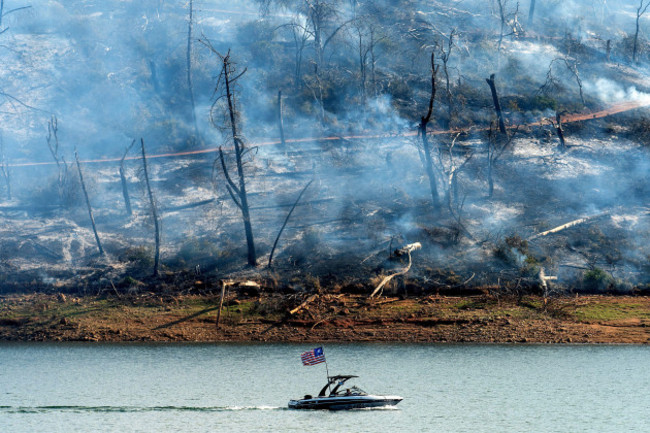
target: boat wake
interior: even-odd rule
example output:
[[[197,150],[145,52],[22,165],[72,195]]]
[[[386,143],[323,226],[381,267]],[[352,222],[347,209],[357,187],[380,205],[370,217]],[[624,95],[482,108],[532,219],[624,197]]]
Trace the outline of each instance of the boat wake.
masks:
[[[287,410],[287,407],[269,406],[220,406],[204,407],[182,406],[153,406],[149,407],[137,406],[63,406],[0,406],[0,414],[33,414],[53,412],[88,413],[129,413],[152,412],[221,412],[244,411],[283,410]]]
[[[386,406],[371,407],[361,408],[357,408],[351,410],[355,411],[400,411],[401,409],[393,405],[388,405]]]

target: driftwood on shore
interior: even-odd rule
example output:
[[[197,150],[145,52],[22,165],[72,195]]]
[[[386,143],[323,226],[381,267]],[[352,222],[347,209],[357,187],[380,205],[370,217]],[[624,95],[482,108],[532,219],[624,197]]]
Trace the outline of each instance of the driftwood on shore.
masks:
[[[314,294],[312,295],[311,295],[303,302],[300,305],[293,309],[289,311],[290,316],[295,314],[304,308],[310,303],[312,302],[320,296],[318,294]]]
[[[373,298],[376,294],[380,292],[386,284],[396,276],[403,275],[407,273],[411,269],[412,263],[411,252],[417,250],[421,248],[421,244],[418,242],[414,242],[416,243],[409,244],[398,250],[396,252],[397,255],[402,255],[407,254],[409,261],[407,267],[406,267],[400,271],[385,277],[369,296],[369,298]]]

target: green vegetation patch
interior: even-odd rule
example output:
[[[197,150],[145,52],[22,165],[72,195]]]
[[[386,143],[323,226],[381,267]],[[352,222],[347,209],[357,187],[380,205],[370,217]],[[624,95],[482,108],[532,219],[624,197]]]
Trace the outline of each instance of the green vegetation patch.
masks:
[[[576,306],[571,314],[577,320],[584,322],[618,321],[623,320],[640,319],[650,319],[650,306],[631,302],[619,302],[615,303],[611,302],[603,303],[592,303],[584,305]]]

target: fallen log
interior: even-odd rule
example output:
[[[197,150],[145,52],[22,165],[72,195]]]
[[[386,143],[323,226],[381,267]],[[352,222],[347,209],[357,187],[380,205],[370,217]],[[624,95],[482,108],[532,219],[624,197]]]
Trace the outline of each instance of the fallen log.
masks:
[[[320,296],[318,294],[314,294],[312,295],[311,295],[303,302],[300,305],[293,309],[289,311],[290,316],[295,314],[304,308],[310,303],[312,302]]]
[[[566,229],[589,221],[595,219],[608,215],[612,212],[611,211],[607,211],[599,214],[587,217],[582,218],[575,220],[546,231],[539,233],[528,238],[529,241],[561,231]]]
[[[395,254],[398,256],[408,254],[409,261],[407,267],[406,267],[400,271],[385,277],[369,296],[369,298],[373,298],[376,294],[380,292],[387,283],[395,277],[397,276],[406,274],[410,269],[412,265],[412,261],[411,252],[417,250],[421,248],[421,244],[419,242],[415,242],[395,251]]]

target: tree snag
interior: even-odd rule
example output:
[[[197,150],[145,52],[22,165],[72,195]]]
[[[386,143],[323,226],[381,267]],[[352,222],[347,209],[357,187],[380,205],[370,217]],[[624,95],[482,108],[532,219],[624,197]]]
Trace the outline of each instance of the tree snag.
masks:
[[[8,161],[4,151],[4,141],[2,136],[0,133],[0,169],[5,180],[6,188],[7,198],[10,202],[12,200],[11,185],[11,180]]]
[[[283,147],[286,146],[284,131],[283,116],[283,107],[282,92],[280,89],[278,92],[278,122],[280,137],[281,144]]]
[[[59,199],[62,203],[64,198],[65,186],[67,180],[68,166],[63,156],[59,155],[58,124],[58,118],[53,114],[51,118],[48,122],[48,134],[46,138],[48,147],[57,166],[58,172],[58,178],[57,182]]]
[[[95,239],[97,244],[100,256],[104,256],[104,251],[97,231],[92,209],[86,187],[81,168],[77,150],[75,148],[75,158],[81,185],[87,206],[89,216],[94,234]]]
[[[130,216],[132,215],[132,209],[128,190],[128,186],[125,173],[124,165],[125,159],[127,155],[130,150],[135,144],[137,140],[134,139],[131,144],[131,145],[127,147],[120,161],[120,165],[119,170],[121,181],[122,191],[125,203],[126,211],[127,215]]]
[[[287,215],[281,228],[275,240],[269,256],[268,267],[270,268],[272,264],[272,260],[273,256],[275,250],[281,235],[293,212],[300,200],[302,196],[307,189],[312,183],[313,179],[308,182],[308,183],[301,191],[298,196],[292,207]]]
[[[193,31],[193,0],[189,0],[189,5],[188,3],[189,11],[188,23],[187,46],[186,60],[187,64],[187,78],[188,90],[191,107],[191,116],[194,128],[195,138],[199,139],[199,133],[196,115],[195,100],[193,92],[193,88],[191,68],[192,37]]]
[[[528,15],[528,19],[527,23],[528,27],[532,27],[534,18],[535,8],[536,4],[536,0],[531,0],[530,3],[529,11]]]
[[[486,80],[490,88],[494,106],[496,111],[499,128],[501,133],[507,135],[507,132],[503,118],[502,112],[495,85],[495,74],[490,74],[492,75],[488,78]]]
[[[556,131],[557,134],[560,141],[560,149],[563,153],[567,148],[564,135],[564,131],[562,126],[561,117],[561,113],[557,112],[556,113],[556,123],[551,122]]]
[[[152,192],[149,179],[147,164],[144,141],[141,137],[141,147],[143,166],[146,185],[151,208],[151,210],[154,222],[155,248],[154,261],[153,276],[156,277],[159,275],[160,241],[160,230],[156,205]]]
[[[237,118],[239,117],[236,105],[236,82],[246,71],[246,69],[237,75],[230,57],[230,50],[224,55],[220,54],[208,41],[202,40],[200,41],[221,59],[222,65],[216,90],[220,91],[211,109],[211,121],[215,127],[229,134],[228,139],[233,144],[237,170],[238,182],[233,181],[226,163],[222,147],[219,148],[219,158],[226,182],[226,188],[234,203],[241,211],[244,224],[247,246],[248,265],[256,267],[257,261],[246,188],[244,166],[244,156],[251,150],[246,147],[237,127]],[[217,108],[221,108],[225,113],[225,121],[223,125],[216,122],[214,112]]]
[[[633,44],[633,61],[637,63],[638,57],[638,38],[640,30],[640,18],[645,14],[647,10],[650,5],[650,1],[640,0],[639,2],[639,6],[636,11],[636,23],[634,39]]]
[[[436,179],[433,167],[433,163],[427,135],[427,126],[431,118],[436,91],[436,76],[439,67],[435,65],[435,54],[431,53],[431,94],[428,107],[427,115],[422,117],[419,127],[419,134],[422,140],[425,170],[428,176],[432,199],[432,203],[434,208],[434,212],[439,211],[440,203]]]
[[[455,28],[450,31],[447,43],[447,47],[445,50],[444,43],[441,47],[441,59],[443,63],[443,72],[445,76],[446,89],[446,96],[448,109],[448,113],[447,128],[450,128],[452,122],[454,109],[453,105],[453,101],[451,89],[451,83],[448,64],[454,44],[454,37],[457,33]]]

